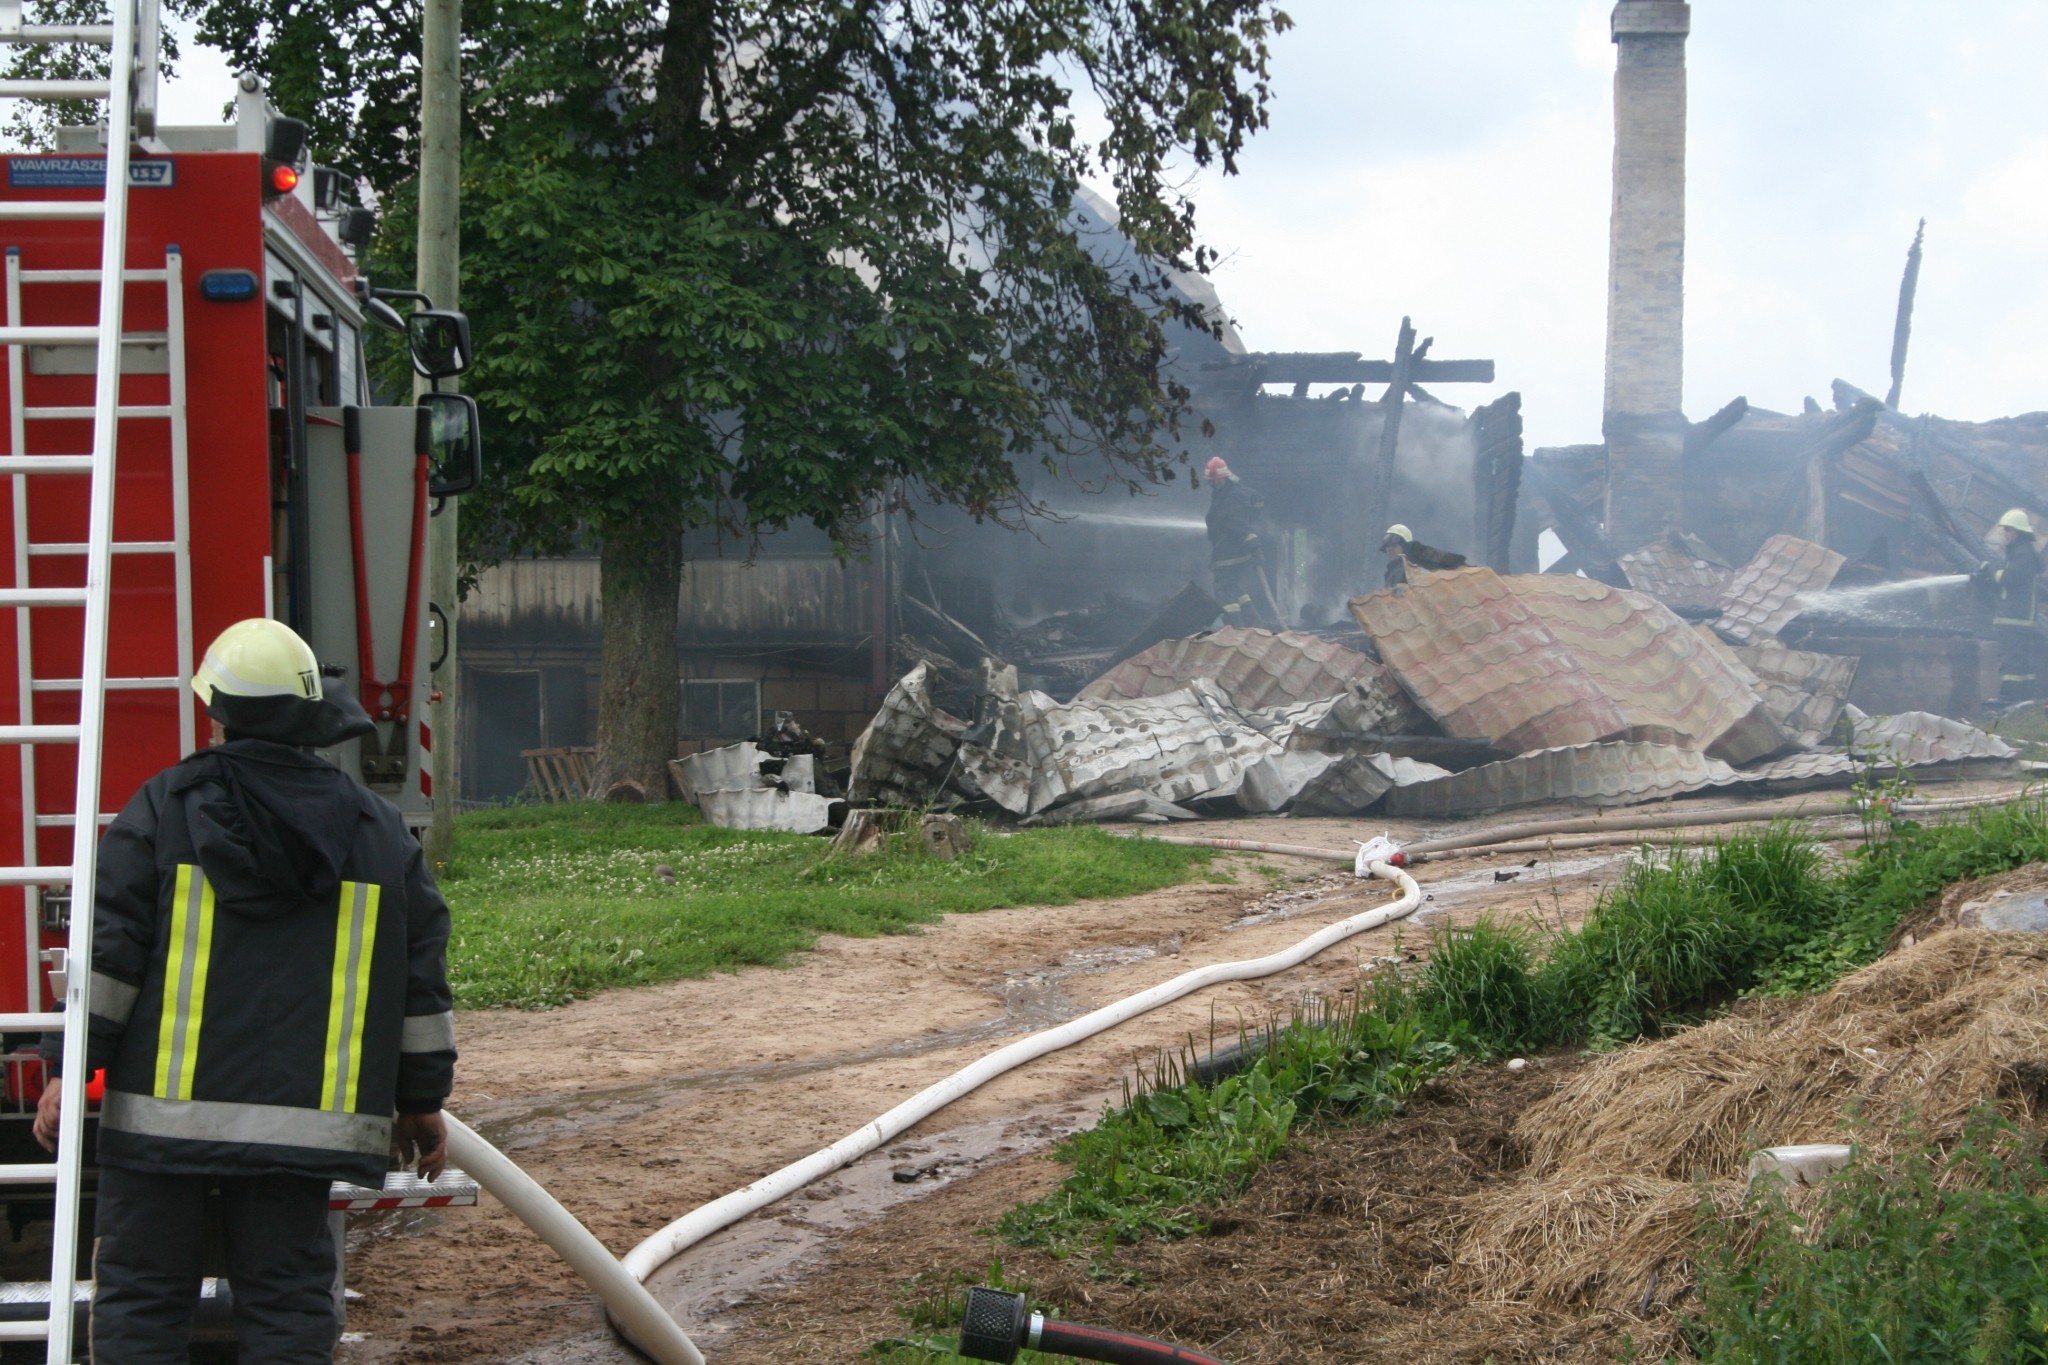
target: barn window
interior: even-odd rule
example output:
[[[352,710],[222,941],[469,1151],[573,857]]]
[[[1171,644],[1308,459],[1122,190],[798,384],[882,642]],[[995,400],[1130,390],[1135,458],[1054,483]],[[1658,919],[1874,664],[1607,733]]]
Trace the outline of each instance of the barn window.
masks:
[[[686,680],[681,682],[681,712],[678,729],[681,738],[715,738],[738,739],[756,735],[760,730],[760,688],[757,680]]]

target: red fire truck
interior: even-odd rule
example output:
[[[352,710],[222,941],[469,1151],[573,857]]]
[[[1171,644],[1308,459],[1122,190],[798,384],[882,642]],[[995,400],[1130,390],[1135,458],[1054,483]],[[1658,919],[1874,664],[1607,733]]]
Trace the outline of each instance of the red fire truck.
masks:
[[[347,246],[366,237],[367,214],[343,201],[330,174],[303,165],[303,127],[271,110],[255,77],[243,77],[236,126],[158,132],[164,152],[132,159],[124,336],[100,815],[105,822],[151,774],[192,750],[205,720],[188,685],[196,655],[228,623],[259,614],[286,621],[312,643],[330,679],[352,689],[379,724],[379,734],[327,755],[423,824],[431,814],[427,678],[435,607],[427,600],[423,554],[434,503],[470,486],[478,448],[472,400],[433,392],[420,405],[373,406],[363,329],[380,318],[407,333],[420,371],[447,378],[467,367],[467,328],[460,315],[424,308],[402,319],[385,299],[417,294],[369,289]],[[0,534],[17,586],[71,587],[83,583],[85,479],[31,486],[4,478],[7,457],[76,451],[86,443],[94,377],[91,345],[9,346],[0,483],[12,506]],[[96,221],[3,221],[6,321],[30,327],[90,324],[98,301]],[[30,726],[76,724],[78,689],[62,672],[80,651],[80,615],[20,606],[11,638],[0,632],[0,719]],[[70,838],[74,748],[26,742],[0,751],[0,846],[26,865],[63,863]],[[8,156],[0,201],[97,201],[105,171],[96,129],[64,130],[56,153]],[[25,887],[15,915],[0,907],[0,1012],[44,1007],[9,961],[43,975],[36,954],[69,917],[63,889]]]
[[[0,1131],[1,1182],[13,1226],[55,1213],[53,1262],[41,1304],[71,1290],[69,1246],[90,1239],[78,1220],[86,1106],[70,1104],[55,1166],[30,1143],[26,1118],[43,1081],[31,1050],[42,1032],[60,1028],[77,1047],[86,996],[65,960],[87,951],[92,840],[148,777],[196,747],[206,721],[189,686],[195,659],[218,631],[242,617],[273,615],[308,638],[330,679],[359,695],[379,731],[326,755],[423,825],[431,813],[427,679],[436,639],[425,574],[425,539],[436,508],[474,483],[481,451],[473,402],[449,391],[378,405],[364,347],[366,326],[401,334],[416,372],[437,384],[469,366],[467,322],[412,291],[373,289],[355,264],[373,223],[341,176],[307,164],[304,125],[277,114],[254,76],[240,78],[233,126],[185,130],[153,127],[154,3],[126,0],[114,24],[53,39],[112,44],[114,79],[100,86],[123,145],[110,146],[103,127],[63,130],[55,152],[6,156],[0,187],[0,341],[7,367],[0,419],[0,555],[13,577],[0,596],[14,629],[0,631],[0,850],[0,1037],[5,1039],[6,1113]],[[49,1360],[71,1359],[71,1315],[9,1302],[14,1285],[0,1283],[0,1340],[48,1339]],[[53,41],[27,32],[18,6],[0,5],[0,41]],[[101,382],[116,354],[118,381]]]

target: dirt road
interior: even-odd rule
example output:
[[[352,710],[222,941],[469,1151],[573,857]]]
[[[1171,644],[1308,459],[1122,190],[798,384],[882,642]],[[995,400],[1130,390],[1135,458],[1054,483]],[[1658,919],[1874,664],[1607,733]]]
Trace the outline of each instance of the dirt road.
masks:
[[[1237,858],[1218,865],[1230,884],[1197,883],[1120,901],[956,915],[919,935],[868,940],[826,939],[790,967],[606,994],[550,1013],[478,1012],[460,1020],[462,1059],[451,1107],[508,1152],[620,1254],[668,1220],[825,1145],[995,1046],[1207,963],[1264,955],[1395,894],[1324,862]],[[1039,1148],[1096,1117],[1134,1067],[1195,1038],[1228,1038],[1314,994],[1340,993],[1374,957],[1420,946],[1430,920],[1507,909],[1575,921],[1619,861],[1602,850],[1527,869],[1500,859],[1430,864],[1421,922],[1374,930],[1281,977],[1206,991],[994,1082],[880,1152],[710,1242],[657,1275],[653,1288],[708,1350],[720,1343],[734,1305],[791,1273],[822,1241],[975,1170]],[[350,1230],[348,1362],[623,1362],[632,1358],[609,1338],[591,1294],[521,1225],[487,1198],[480,1209],[366,1217]],[[1341,846],[1351,821],[1208,823],[1202,833]],[[1512,866],[1521,879],[1497,884],[1495,869]]]

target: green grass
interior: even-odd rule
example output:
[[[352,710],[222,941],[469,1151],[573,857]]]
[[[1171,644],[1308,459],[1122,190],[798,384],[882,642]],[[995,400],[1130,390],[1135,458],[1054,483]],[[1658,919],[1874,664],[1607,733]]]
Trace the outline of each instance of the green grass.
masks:
[[[877,854],[828,858],[826,841],[812,836],[726,830],[702,824],[689,807],[592,804],[503,808],[458,816],[455,858],[439,880],[454,913],[449,972],[458,1006],[545,1008],[615,986],[641,985],[784,961],[828,933],[859,937],[911,931],[948,913],[1134,895],[1204,874],[1211,852],[1117,837],[1086,827],[1023,831],[1004,838],[978,828],[973,852],[949,864],[924,855],[911,837],[895,837]],[[656,878],[660,864],[673,870],[674,886]]]
[[[1101,1246],[1107,1254],[1094,1264],[1103,1271],[1115,1245],[1151,1236],[1181,1237],[1205,1230],[1204,1211],[1235,1197],[1257,1169],[1282,1151],[1297,1123],[1384,1119],[1456,1054],[1450,1045],[1431,1041],[1402,984],[1390,977],[1361,1003],[1297,1017],[1285,1026],[1246,1041],[1258,1055],[1246,1069],[1211,1083],[1181,1079],[1178,1067],[1164,1067],[1093,1128],[1064,1140],[1054,1154],[1074,1169],[1053,1194],[1009,1211],[997,1230],[1015,1244],[1043,1246],[1059,1257]]]
[[[1004,1215],[996,1230],[1014,1243],[1091,1256],[1093,1273],[1109,1273],[1116,1245],[1149,1236],[1183,1236],[1203,1230],[1208,1210],[1228,1201],[1307,1123],[1386,1118],[1428,1077],[1460,1056],[1480,1058],[1573,1045],[1614,1046],[1704,1019],[1745,993],[1817,991],[1880,955],[1902,917],[1949,883],[2048,858],[2048,808],[2033,801],[1983,811],[1944,825],[1887,824],[1862,854],[1830,867],[1811,838],[1789,825],[1735,836],[1703,852],[1646,849],[1576,932],[1538,930],[1491,921],[1434,931],[1429,962],[1409,980],[1390,973],[1369,979],[1355,1006],[1296,1020],[1273,1033],[1249,1069],[1211,1086],[1157,1073],[1091,1129],[1062,1142],[1054,1154],[1073,1168],[1056,1192]]]
[[[2048,1205],[2038,1195],[2048,1182],[2037,1137],[2023,1133],[1989,1110],[1977,1115],[1961,1142],[1945,1156],[1924,1143],[1899,1160],[1881,1164],[1861,1157],[1824,1185],[1817,1207],[1802,1217],[1773,1186],[1739,1216],[1703,1218],[1698,1311],[1687,1324],[1692,1346],[1705,1365],[1822,1361],[1854,1365],[1915,1361],[2048,1362]]]

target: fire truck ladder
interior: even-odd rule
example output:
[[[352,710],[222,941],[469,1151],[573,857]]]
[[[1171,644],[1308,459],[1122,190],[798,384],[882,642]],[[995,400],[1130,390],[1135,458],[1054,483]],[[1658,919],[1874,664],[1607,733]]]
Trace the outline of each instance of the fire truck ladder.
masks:
[[[15,586],[0,590],[0,607],[15,608],[24,682],[18,723],[0,726],[0,742],[23,746],[23,863],[0,867],[0,886],[19,887],[31,907],[43,889],[68,887],[71,906],[67,949],[52,953],[50,980],[59,1010],[41,1013],[34,950],[36,917],[30,908],[29,1012],[0,1015],[0,1031],[63,1031],[62,1114],[55,1162],[0,1165],[0,1185],[55,1185],[47,1318],[0,1323],[0,1341],[45,1340],[47,1362],[72,1361],[85,1109],[86,1043],[100,790],[111,570],[115,551],[172,553],[177,562],[181,639],[189,637],[187,557],[184,552],[183,388],[178,257],[171,255],[162,271],[126,272],[130,151],[136,137],[154,135],[158,24],[157,0],[115,0],[111,25],[39,25],[24,23],[21,0],[0,0],[0,42],[15,44],[86,44],[110,49],[106,80],[0,80],[0,97],[34,100],[99,99],[106,101],[105,190],[100,200],[0,201],[0,221],[101,220],[100,270],[93,272],[25,271],[13,252],[6,261],[7,314],[0,335],[8,354],[11,413],[10,449],[0,462],[14,489]],[[176,538],[168,545],[115,545],[111,537],[118,424],[123,417],[169,417],[175,446]],[[170,301],[171,401],[167,409],[121,407],[119,396],[126,281],[164,283]],[[73,744],[76,772],[69,865],[37,866],[33,745]],[[23,409],[23,350],[29,346],[86,346],[95,348],[94,397],[91,409]],[[28,546],[26,496],[28,481],[40,475],[90,476],[86,539],[78,544]],[[49,609],[83,609],[83,645],[75,675],[46,682],[29,677],[30,613]],[[21,321],[21,287],[28,284],[89,281],[99,284],[97,325],[31,326]],[[24,454],[26,421],[88,417],[93,426],[87,455]],[[30,587],[26,557],[35,552],[83,559],[83,587]],[[45,724],[35,721],[33,699],[39,692],[76,690],[79,702],[76,724]],[[170,679],[119,679],[112,686],[170,686]],[[179,671],[189,675],[190,657],[180,657]]]

